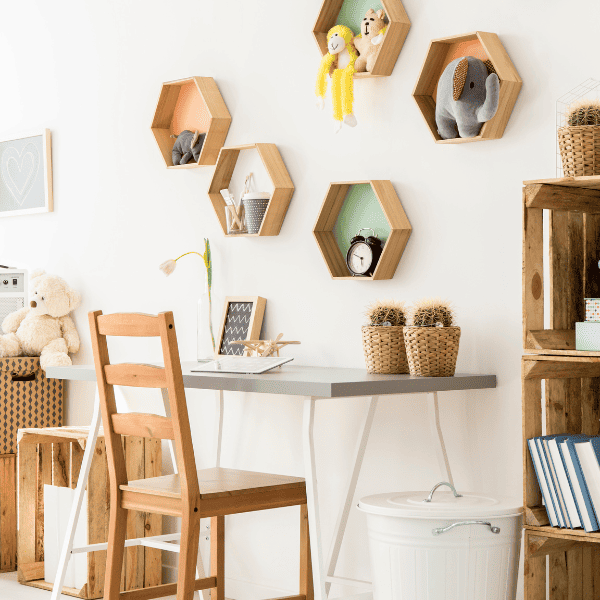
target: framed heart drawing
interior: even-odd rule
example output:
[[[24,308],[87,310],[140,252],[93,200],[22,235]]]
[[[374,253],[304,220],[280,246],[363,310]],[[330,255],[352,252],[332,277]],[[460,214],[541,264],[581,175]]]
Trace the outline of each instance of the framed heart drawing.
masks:
[[[29,133],[0,140],[0,217],[48,212],[53,211],[51,144],[51,133],[47,128]]]

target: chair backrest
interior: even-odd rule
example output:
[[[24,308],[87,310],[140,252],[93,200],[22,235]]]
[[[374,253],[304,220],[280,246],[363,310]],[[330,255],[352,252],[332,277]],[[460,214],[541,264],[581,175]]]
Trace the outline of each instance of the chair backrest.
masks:
[[[173,316],[172,312],[164,312],[156,316],[134,313],[103,315],[102,311],[89,312],[91,336],[106,445],[112,499],[117,501],[119,497],[119,486],[128,482],[121,436],[126,435],[174,440],[177,463],[180,476],[182,500],[196,506],[199,498],[199,489],[184,387]],[[109,359],[107,336],[160,337],[162,345],[164,367],[133,363],[111,364]],[[120,386],[168,389],[171,417],[145,413],[118,413],[115,400],[114,385]]]

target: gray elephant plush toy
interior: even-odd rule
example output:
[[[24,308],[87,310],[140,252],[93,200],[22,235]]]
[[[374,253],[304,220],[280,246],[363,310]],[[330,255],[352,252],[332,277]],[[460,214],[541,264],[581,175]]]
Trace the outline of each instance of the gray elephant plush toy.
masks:
[[[200,155],[201,151],[206,135],[205,133],[200,134],[198,131],[194,132],[188,130],[184,130],[177,136],[172,151],[172,159],[173,165],[186,165],[192,158],[196,163]]]
[[[485,62],[471,56],[456,59],[447,65],[438,82],[435,118],[439,133],[442,139],[463,138],[474,137],[478,135],[484,123],[492,119],[498,109],[500,85],[498,77],[490,60]]]

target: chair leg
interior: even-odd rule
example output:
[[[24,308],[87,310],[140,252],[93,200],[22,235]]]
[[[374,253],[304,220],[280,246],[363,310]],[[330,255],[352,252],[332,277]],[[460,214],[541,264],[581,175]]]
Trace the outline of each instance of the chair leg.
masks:
[[[127,527],[127,515],[128,511],[119,506],[119,501],[111,497],[111,507],[109,519],[109,524],[108,545],[104,586],[104,596],[105,600],[118,600],[121,589],[122,568]]]
[[[211,576],[216,578],[217,584],[214,590],[214,596],[211,591],[211,600],[224,600],[225,596],[224,592],[225,576],[225,570],[224,566],[225,558],[224,516],[211,517],[211,559],[210,563],[211,569]]]
[[[308,513],[307,504],[300,505],[300,571],[299,594],[306,596],[306,600],[313,600],[314,594],[310,545],[308,519]]]
[[[200,518],[189,514],[185,514],[182,518],[181,536],[176,600],[192,600],[194,595],[196,568],[199,544],[200,526]]]

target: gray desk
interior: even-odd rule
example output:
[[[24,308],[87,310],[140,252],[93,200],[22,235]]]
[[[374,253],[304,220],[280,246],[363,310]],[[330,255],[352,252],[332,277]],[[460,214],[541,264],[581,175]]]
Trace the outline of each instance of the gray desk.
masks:
[[[216,466],[220,466],[221,443],[223,419],[223,391],[274,394],[304,398],[303,443],[315,600],[327,600],[332,582],[369,590],[364,594],[360,594],[362,600],[372,597],[370,583],[336,576],[335,571],[367,443],[379,395],[426,394],[432,432],[443,480],[453,482],[440,425],[437,392],[494,388],[496,384],[496,375],[457,374],[453,377],[434,378],[405,375],[370,375],[363,369],[315,367],[288,365],[261,375],[191,373],[196,362],[183,362],[182,367],[185,388],[216,390],[219,407],[217,423]],[[360,434],[354,458],[354,466],[347,482],[345,499],[336,524],[334,539],[326,561],[323,555],[318,496],[315,448],[313,435],[316,401],[334,398],[353,398],[367,397],[369,403],[367,415]],[[94,415],[77,485],[75,504],[69,522],[69,528],[59,563],[59,574],[55,581],[52,600],[57,600],[67,563],[73,548],[73,534],[78,517],[86,481],[100,423],[99,403],[96,397]],[[94,366],[49,367],[47,377],[77,381],[96,381]],[[168,401],[163,391],[164,405],[168,415]],[[204,570],[200,559],[198,565],[201,578]]]

